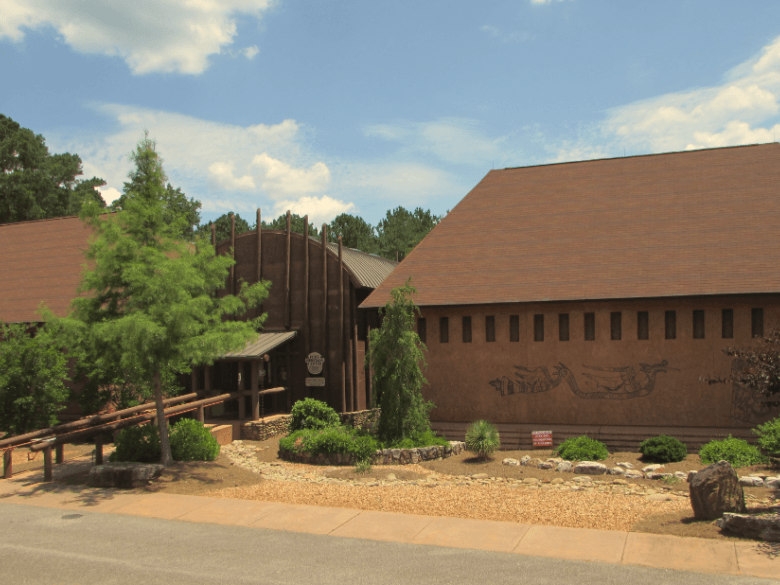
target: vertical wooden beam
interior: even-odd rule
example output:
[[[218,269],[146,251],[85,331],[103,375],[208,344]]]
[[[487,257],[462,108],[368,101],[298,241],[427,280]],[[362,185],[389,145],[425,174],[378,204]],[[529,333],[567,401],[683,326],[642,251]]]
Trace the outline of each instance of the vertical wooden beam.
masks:
[[[291,213],[289,209],[286,214],[286,269],[285,292],[285,326],[288,331],[291,326],[291,296],[290,292],[291,274]]]
[[[211,239],[212,246],[216,249],[216,227],[214,223],[210,223]]]
[[[51,482],[53,479],[52,451],[51,444],[44,449],[44,482]]]
[[[64,461],[64,445],[60,443],[55,446],[55,462],[58,464],[62,464]]]
[[[365,376],[366,382],[365,386],[366,394],[366,408],[368,409],[372,408],[371,369],[368,360],[365,365]],[[366,316],[366,330],[365,353],[367,357],[370,355],[370,341],[371,327],[368,313]]]
[[[304,353],[306,357],[310,352],[310,337],[311,331],[310,326],[309,303],[309,237],[308,232],[309,230],[308,215],[304,216],[304,294],[303,298],[304,310]]]
[[[244,372],[244,360],[238,360],[238,394],[239,392],[238,401],[238,413],[239,421],[243,423],[245,419],[245,398],[244,391],[245,387]]]
[[[11,479],[13,472],[13,448],[5,449],[3,458],[4,462],[4,468],[3,479]]]
[[[102,434],[97,434],[95,437],[95,465],[103,465],[103,438]]]
[[[286,383],[287,390],[286,394],[287,396],[286,405],[286,413],[290,413],[292,404],[292,385],[291,356],[288,350],[285,355],[286,363],[287,378]]]
[[[261,210],[259,207],[256,212],[256,253],[257,251],[256,260],[256,270],[257,282],[261,281],[263,276],[262,265],[262,233]],[[257,308],[257,317],[263,314],[263,306],[261,303]]]
[[[258,372],[262,362],[262,357],[261,360],[252,362],[251,376],[250,380],[251,388],[251,408],[252,406],[251,420],[258,420],[260,416],[259,403]]]
[[[339,269],[338,273],[339,283],[339,348],[340,355],[339,364],[341,392],[341,412],[347,412],[346,375],[347,374],[345,345],[346,337],[344,333],[345,324],[344,313],[344,279],[342,247],[342,237],[338,235],[338,257]]]
[[[236,258],[235,247],[235,217],[233,213],[230,213],[231,233],[230,240],[231,252],[233,257],[234,263],[230,270],[231,294],[236,294],[236,269],[235,262]]]
[[[191,392],[194,393],[199,391],[197,382],[197,375],[196,368],[194,365],[191,370]]]
[[[359,410],[358,391],[358,327],[357,317],[356,294],[354,287],[350,285],[350,290],[351,310],[352,348],[351,354],[352,358],[353,394],[353,411]]]
[[[331,369],[330,364],[328,326],[329,319],[328,310],[328,286],[327,263],[327,224],[323,224],[321,233],[322,257],[322,290],[323,294],[322,307],[322,348],[325,358],[323,373],[326,379],[326,386],[324,390],[326,396],[324,401],[329,402],[333,386],[330,374]]]

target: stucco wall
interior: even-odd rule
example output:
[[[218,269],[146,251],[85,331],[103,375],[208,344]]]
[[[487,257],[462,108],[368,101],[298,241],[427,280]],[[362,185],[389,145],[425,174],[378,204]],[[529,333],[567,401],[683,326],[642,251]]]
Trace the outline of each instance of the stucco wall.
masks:
[[[484,418],[497,423],[526,423],[560,425],[621,425],[748,428],[769,416],[755,401],[753,396],[730,383],[708,384],[698,381],[700,376],[729,376],[733,360],[720,351],[724,348],[763,344],[751,338],[751,308],[763,307],[765,335],[780,323],[780,295],[684,298],[421,308],[426,323],[428,382],[423,395],[436,404],[431,417],[433,421],[471,421]],[[721,338],[721,309],[733,309],[734,339]],[[693,310],[705,310],[705,339],[693,339]],[[637,340],[637,311],[649,312],[649,340]],[[622,340],[610,339],[610,312],[621,311]],[[676,339],[665,339],[665,310],[676,312]],[[584,340],[584,313],[595,312],[595,341]],[[559,341],[559,313],[569,314],[569,341]],[[544,314],[544,341],[534,341],[534,314]],[[462,342],[462,316],[472,316],[472,343]],[[439,342],[439,317],[449,317],[449,343]],[[495,315],[495,342],[486,342],[485,316]],[[510,315],[519,315],[519,342],[510,342]]]

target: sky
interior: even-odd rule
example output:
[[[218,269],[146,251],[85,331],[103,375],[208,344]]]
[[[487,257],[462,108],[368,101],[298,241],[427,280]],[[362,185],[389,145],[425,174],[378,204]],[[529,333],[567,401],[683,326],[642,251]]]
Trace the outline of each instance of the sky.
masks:
[[[252,223],[257,207],[270,220],[290,210],[319,225],[342,213],[358,215],[375,226],[391,208],[422,208],[441,216],[454,207],[491,169],[767,142],[780,139],[780,2],[701,0],[626,2],[615,0],[442,0],[373,2],[347,0],[0,0],[0,112],[45,138],[51,153],[72,152],[82,157],[85,179],[97,175],[108,183],[101,191],[108,202],[119,196],[132,166],[129,155],[147,130],[155,141],[171,184],[202,203],[203,222],[233,210]]]

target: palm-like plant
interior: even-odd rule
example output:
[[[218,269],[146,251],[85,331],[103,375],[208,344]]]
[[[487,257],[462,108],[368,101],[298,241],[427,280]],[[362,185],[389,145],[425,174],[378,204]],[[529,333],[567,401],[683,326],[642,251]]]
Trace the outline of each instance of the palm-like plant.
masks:
[[[488,458],[496,450],[500,447],[500,439],[499,434],[495,426],[491,423],[485,420],[478,420],[469,427],[466,433],[465,441],[467,450],[475,454],[482,459]]]

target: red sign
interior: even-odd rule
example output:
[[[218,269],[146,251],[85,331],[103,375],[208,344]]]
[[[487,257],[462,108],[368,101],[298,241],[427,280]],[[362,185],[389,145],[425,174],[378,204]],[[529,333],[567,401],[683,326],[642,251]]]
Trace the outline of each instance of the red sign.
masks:
[[[532,431],[532,439],[534,447],[545,446],[551,447],[553,444],[552,431]]]

